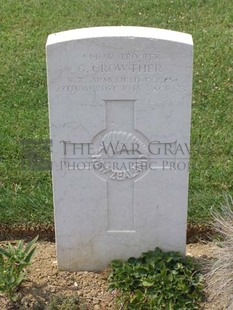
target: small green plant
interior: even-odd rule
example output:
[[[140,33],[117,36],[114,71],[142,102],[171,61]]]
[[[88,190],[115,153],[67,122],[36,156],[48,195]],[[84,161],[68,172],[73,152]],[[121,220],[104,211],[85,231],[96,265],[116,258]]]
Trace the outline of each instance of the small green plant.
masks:
[[[49,303],[48,308],[50,310],[86,310],[88,309],[86,305],[81,301],[79,297],[65,296],[58,296],[56,295],[52,297]]]
[[[23,241],[19,241],[15,247],[10,243],[8,243],[7,247],[1,247],[0,250],[0,292],[4,293],[11,301],[16,301],[17,297],[15,293],[17,288],[26,277],[25,267],[29,265],[33,254],[34,254],[36,247],[36,243],[38,239],[38,236],[24,246]]]
[[[126,262],[115,260],[111,262],[111,272],[109,276],[109,289],[117,291],[118,301],[121,305],[121,309],[138,310],[152,309],[161,310],[190,310],[197,309],[204,296],[203,291],[203,278],[201,274],[197,272],[197,267],[194,263],[191,258],[183,257],[177,252],[170,252],[164,253],[158,247],[154,251],[150,251],[142,254],[140,258],[131,258]]]

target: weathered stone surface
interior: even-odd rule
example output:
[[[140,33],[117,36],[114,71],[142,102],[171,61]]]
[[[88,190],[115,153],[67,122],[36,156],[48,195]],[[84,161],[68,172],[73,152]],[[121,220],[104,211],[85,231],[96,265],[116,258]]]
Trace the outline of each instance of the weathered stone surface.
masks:
[[[60,269],[77,270],[101,270],[114,258],[126,259],[131,256],[136,256],[157,246],[165,250],[177,250],[185,253],[186,222],[188,187],[188,172],[191,102],[192,68],[192,37],[187,34],[151,28],[135,27],[100,27],[74,30],[50,35],[47,42],[47,57],[50,128],[52,143],[53,187],[58,265]]]

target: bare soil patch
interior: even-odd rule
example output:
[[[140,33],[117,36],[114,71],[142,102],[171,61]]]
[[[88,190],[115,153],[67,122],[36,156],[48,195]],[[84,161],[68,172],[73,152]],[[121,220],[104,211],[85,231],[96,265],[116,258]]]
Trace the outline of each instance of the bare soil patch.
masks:
[[[81,306],[77,305],[77,309],[99,310],[117,309],[114,300],[114,294],[108,291],[107,281],[108,271],[107,269],[100,273],[88,272],[75,272],[57,271],[55,244],[51,242],[41,241],[38,243],[36,253],[33,259],[32,264],[28,269],[28,279],[24,281],[19,290],[19,297],[20,301],[13,308],[9,308],[7,300],[3,295],[0,295],[0,310],[13,309],[49,309],[48,304],[54,296],[61,296],[65,297],[72,296],[80,300]],[[187,254],[204,263],[209,260],[213,259],[214,243],[208,242],[203,243],[196,243],[187,245]],[[227,309],[226,305],[220,304],[216,301],[208,301],[208,289],[206,292],[207,300],[203,305],[202,309],[209,310],[222,310]],[[0,246],[5,243],[9,241],[1,241]],[[15,243],[11,239],[10,242]]]
[[[28,239],[26,240],[33,239],[39,234],[40,240],[50,241],[54,242],[55,238],[55,232],[53,224],[37,224],[33,223],[29,224],[17,224],[13,225],[3,224],[0,223],[0,241],[4,240],[15,239]],[[207,225],[190,224],[189,222],[187,229],[187,243],[199,242],[200,240],[211,241],[216,234],[216,232],[211,225]]]

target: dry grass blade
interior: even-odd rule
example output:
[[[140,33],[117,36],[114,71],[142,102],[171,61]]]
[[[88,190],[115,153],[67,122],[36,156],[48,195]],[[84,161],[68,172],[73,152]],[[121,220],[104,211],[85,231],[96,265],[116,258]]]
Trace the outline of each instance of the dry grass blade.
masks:
[[[233,309],[233,200],[230,196],[226,198],[226,204],[221,206],[221,211],[217,212],[213,212],[214,226],[217,231],[222,235],[223,241],[217,242],[215,250],[216,252],[215,254],[217,258],[215,262],[210,266],[210,270],[206,277],[206,281],[208,286],[211,293],[210,298],[216,299],[217,298],[222,300],[229,305],[229,309]]]

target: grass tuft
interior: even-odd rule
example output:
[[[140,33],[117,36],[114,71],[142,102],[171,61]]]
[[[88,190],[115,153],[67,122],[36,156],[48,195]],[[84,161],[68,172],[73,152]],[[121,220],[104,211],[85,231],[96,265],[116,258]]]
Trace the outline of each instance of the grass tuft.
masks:
[[[217,243],[214,251],[217,258],[212,265],[209,272],[206,277],[206,281],[211,293],[210,294],[210,298],[220,300],[224,303],[228,304],[230,310],[233,308],[233,200],[230,195],[226,200],[226,204],[221,206],[221,210],[213,213],[214,222],[214,226],[218,233],[222,236],[223,240]]]

